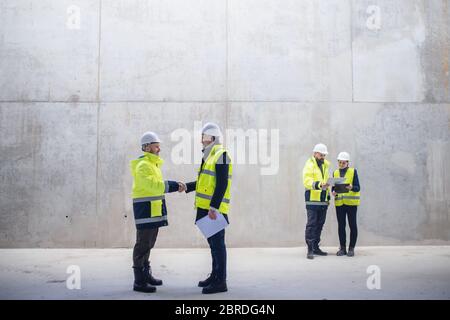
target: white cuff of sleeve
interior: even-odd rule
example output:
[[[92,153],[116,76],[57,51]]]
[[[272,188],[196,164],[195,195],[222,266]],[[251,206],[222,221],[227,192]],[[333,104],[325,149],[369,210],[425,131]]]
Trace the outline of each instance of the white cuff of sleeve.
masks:
[[[164,181],[165,187],[164,193],[167,193],[169,190],[169,185],[168,181]]]

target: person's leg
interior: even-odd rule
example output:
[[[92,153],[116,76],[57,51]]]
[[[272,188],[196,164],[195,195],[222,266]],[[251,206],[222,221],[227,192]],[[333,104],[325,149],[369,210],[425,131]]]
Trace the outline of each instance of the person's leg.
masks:
[[[358,234],[357,221],[357,206],[348,206],[348,211],[347,209],[350,231],[350,238],[349,251],[352,250],[353,252],[356,244]],[[351,254],[354,255],[354,253]]]
[[[338,224],[338,231],[339,237],[340,247],[345,248],[346,246],[346,213],[345,206],[339,206],[337,207],[336,208],[336,212]]]
[[[146,274],[147,280],[151,285],[155,285],[158,286],[163,284],[162,280],[154,278],[152,274],[152,270],[151,265],[149,259],[151,251],[154,247],[156,242],[159,230],[159,228],[154,228],[150,229],[148,241],[149,241],[149,249],[144,261],[144,273]]]
[[[211,237],[207,239],[207,240],[210,247],[211,252],[212,264],[212,268],[211,275],[213,275],[215,277],[217,273],[218,264],[217,263],[217,258],[214,250],[213,249],[214,244],[213,241],[214,240],[213,238],[214,236]]]
[[[217,279],[220,281],[225,281],[226,279],[226,271],[227,255],[225,241],[225,229],[222,230],[215,235],[214,236],[213,244],[216,258],[217,268]]]
[[[316,240],[317,217],[317,213],[316,210],[308,209],[307,210],[307,223],[305,229],[305,241],[307,245],[308,249],[307,259],[313,259],[313,252],[314,244]]]
[[[136,234],[136,242],[133,251],[133,268],[144,268],[146,259],[148,259],[149,254],[150,250],[150,245],[151,229],[137,229]]]
[[[310,245],[313,246],[316,240],[317,226],[318,214],[316,210],[307,209],[307,222],[305,230],[305,241],[309,248]]]
[[[316,239],[314,243],[314,253],[316,254],[323,255],[327,255],[327,253],[322,251],[319,246],[321,239],[321,234],[326,218],[327,208],[324,208],[317,211],[317,218]]]
[[[226,262],[227,258],[226,254],[225,237],[225,230],[223,230],[208,238],[210,246],[212,255],[216,261],[216,266],[217,266],[215,278],[208,286],[204,287],[202,293],[207,294],[212,293],[223,292],[227,291],[226,280]]]
[[[337,256],[342,256],[347,254],[346,245],[346,212],[344,206],[337,206],[336,209],[336,213],[338,224],[338,231],[340,246],[338,253],[337,251]]]
[[[137,229],[136,236],[136,242],[133,251],[133,269],[135,278],[133,288],[135,291],[151,293],[156,291],[156,288],[152,286],[147,283],[147,276],[145,272],[144,273],[145,262],[149,254],[150,248],[151,229]]]
[[[152,229],[148,229],[149,231],[148,244],[149,242],[149,248],[148,252],[144,258],[144,264],[148,265],[149,263],[150,265],[150,260],[149,260],[151,249],[153,249],[156,242],[159,230],[159,228],[154,228]]]
[[[217,261],[217,257],[216,253],[213,248],[214,248],[214,236],[212,236],[207,239],[210,249],[211,256],[212,262],[212,270],[211,272],[205,280],[201,281],[199,281],[198,286],[201,287],[206,287],[208,286],[216,279],[217,275],[218,264]]]

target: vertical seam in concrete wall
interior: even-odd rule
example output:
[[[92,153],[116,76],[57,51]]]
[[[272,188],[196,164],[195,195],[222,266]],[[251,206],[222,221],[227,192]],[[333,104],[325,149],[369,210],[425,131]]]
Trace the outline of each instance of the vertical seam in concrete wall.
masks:
[[[226,62],[225,66],[226,68],[225,73],[226,79],[225,88],[226,92],[225,103],[225,128],[224,133],[228,127],[229,119],[229,101],[230,103],[229,94],[229,25],[228,27],[229,21],[228,16],[229,12],[228,8],[229,0],[225,0],[225,27],[226,55],[225,53],[226,58]],[[225,134],[224,140],[226,139],[226,135]]]
[[[101,16],[102,4],[102,0],[99,0],[99,14],[98,21],[99,19],[98,36],[98,57],[97,61],[98,65],[97,76],[97,101],[100,101],[100,64],[101,44]]]
[[[350,2],[350,35],[351,55],[351,82],[352,100],[350,101],[354,102],[354,67],[353,48],[353,21],[354,17],[353,8],[353,0],[349,0]]]
[[[96,138],[96,186],[95,190],[96,194],[95,196],[96,206],[96,223],[98,227],[99,216],[98,207],[98,189],[99,167],[99,129],[100,105],[101,104],[100,97],[100,65],[101,43],[101,32],[102,0],[99,0],[99,16],[98,39],[98,58],[97,62],[98,64],[98,75],[97,82],[98,80],[97,93],[97,124],[96,133],[97,131]],[[100,241],[97,237],[97,240],[94,246],[96,247]]]

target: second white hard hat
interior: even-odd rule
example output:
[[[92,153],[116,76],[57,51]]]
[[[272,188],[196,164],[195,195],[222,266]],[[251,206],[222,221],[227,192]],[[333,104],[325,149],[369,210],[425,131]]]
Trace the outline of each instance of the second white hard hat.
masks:
[[[319,143],[320,144],[316,144],[313,150],[313,152],[319,152],[319,153],[327,155],[328,153],[327,146],[325,144]]]
[[[214,123],[210,122],[209,122],[205,124],[202,129],[202,134],[205,134],[216,137],[222,136],[222,133],[218,125]]]
[[[160,143],[161,141],[156,133],[149,131],[143,134],[140,141],[141,141],[141,145],[152,143]]]
[[[348,161],[350,161],[350,157],[349,153],[345,152],[340,152],[337,158],[337,160]]]

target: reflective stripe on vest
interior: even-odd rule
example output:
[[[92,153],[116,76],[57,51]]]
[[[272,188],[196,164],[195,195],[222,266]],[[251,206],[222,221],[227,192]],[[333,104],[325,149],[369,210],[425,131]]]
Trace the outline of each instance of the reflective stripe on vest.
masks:
[[[165,199],[165,197],[163,194],[162,196],[148,197],[139,198],[133,199],[133,203],[148,202],[159,200],[161,200]]]
[[[201,174],[205,174],[213,176],[216,176],[215,172],[211,171],[212,170],[207,170],[203,169],[200,173]],[[232,179],[232,175],[229,175],[228,178],[231,179]]]
[[[326,202],[312,201],[311,201],[306,201],[306,205],[315,205],[320,206],[318,205],[322,206],[324,205],[326,206],[330,203]]]
[[[196,197],[198,197],[209,200],[212,200],[212,196],[211,196],[197,192],[196,195]],[[223,198],[222,202],[225,203],[229,204],[230,202],[230,200],[225,198]]]
[[[167,220],[167,216],[161,216],[157,217],[149,218],[137,219],[135,220],[135,224],[138,225],[138,224],[153,223],[157,222],[166,221]]]

